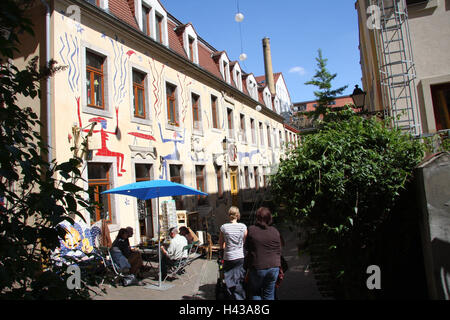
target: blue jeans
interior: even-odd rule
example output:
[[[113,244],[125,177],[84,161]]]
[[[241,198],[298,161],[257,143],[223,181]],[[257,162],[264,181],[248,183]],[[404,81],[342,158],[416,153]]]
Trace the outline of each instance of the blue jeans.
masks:
[[[278,276],[279,271],[279,267],[273,267],[275,268],[261,269],[262,270],[251,269],[249,274],[250,294],[252,300],[275,300],[275,286]]]

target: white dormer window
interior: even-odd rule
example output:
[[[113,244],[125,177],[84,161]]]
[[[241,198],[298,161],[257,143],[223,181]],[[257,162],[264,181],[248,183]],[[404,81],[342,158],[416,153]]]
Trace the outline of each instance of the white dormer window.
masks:
[[[252,74],[247,77],[247,87],[249,94],[253,99],[258,100],[258,93],[257,84],[255,79]]]
[[[219,62],[220,71],[225,81],[229,84],[231,83],[229,61],[225,53],[222,53]]]
[[[135,15],[138,22],[140,28],[145,34],[161,44],[168,46],[167,18],[167,14],[164,9],[161,5],[158,0],[135,0]]]
[[[229,69],[229,65],[227,61],[223,61],[222,63],[223,67],[223,72],[225,80],[228,83],[230,83]]]
[[[272,109],[272,104],[271,95],[269,90],[267,87],[264,89],[263,96],[264,102],[267,108]]]
[[[197,64],[199,63],[198,56],[198,42],[197,35],[193,27],[189,24],[185,29],[183,35],[183,43],[185,51],[190,61]]]
[[[278,97],[275,97],[273,102],[274,106],[273,105],[274,110],[276,113],[280,114],[280,99],[279,101]]]
[[[242,76],[240,68],[237,62],[233,69],[233,75],[235,83],[237,87],[241,92],[242,90]]]

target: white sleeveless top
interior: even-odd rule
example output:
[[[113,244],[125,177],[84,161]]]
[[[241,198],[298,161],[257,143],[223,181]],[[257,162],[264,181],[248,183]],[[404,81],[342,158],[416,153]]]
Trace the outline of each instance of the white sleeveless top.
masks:
[[[243,248],[244,242],[244,234],[247,229],[246,225],[242,223],[226,223],[221,226],[220,230],[224,236],[224,241],[226,244],[224,252],[224,260],[229,260],[227,261],[234,260],[244,258],[244,252]]]

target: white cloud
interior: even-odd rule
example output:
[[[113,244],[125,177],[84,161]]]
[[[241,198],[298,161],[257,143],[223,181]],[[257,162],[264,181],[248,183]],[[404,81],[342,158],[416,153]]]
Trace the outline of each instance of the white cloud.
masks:
[[[301,76],[305,75],[306,74],[306,70],[302,67],[300,66],[296,66],[291,68],[290,67],[289,73],[296,73],[300,75]]]

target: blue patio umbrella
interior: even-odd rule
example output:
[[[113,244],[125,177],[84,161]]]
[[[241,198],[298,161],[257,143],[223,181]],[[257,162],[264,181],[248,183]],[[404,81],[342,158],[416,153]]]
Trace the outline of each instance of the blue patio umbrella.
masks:
[[[102,192],[102,194],[120,194],[135,197],[141,200],[145,200],[157,198],[158,202],[157,207],[159,211],[159,197],[186,195],[208,195],[208,194],[188,186],[176,183],[166,180],[151,180],[147,181],[143,181],[125,185]],[[159,272],[159,284],[158,288],[161,288],[161,265],[160,242],[158,241]],[[160,222],[158,218],[158,239],[160,239]]]

